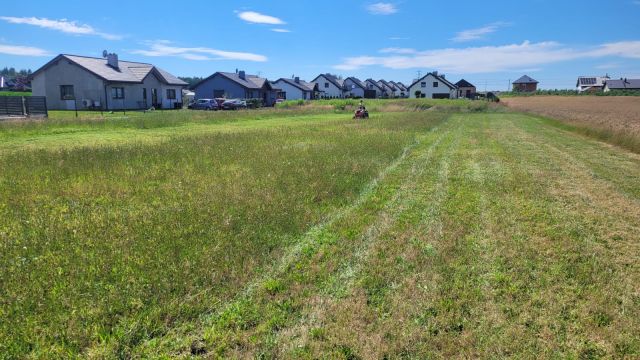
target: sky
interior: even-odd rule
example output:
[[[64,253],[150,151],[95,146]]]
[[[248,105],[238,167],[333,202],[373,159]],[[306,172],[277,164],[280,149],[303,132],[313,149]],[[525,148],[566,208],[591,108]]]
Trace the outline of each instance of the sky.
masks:
[[[549,89],[575,88],[577,76],[609,75],[613,78],[640,78],[640,0],[551,0],[467,1],[400,0],[396,1],[330,0],[316,1],[301,0],[170,1],[78,1],[23,0],[3,2],[0,13],[0,66],[37,69],[59,53],[100,57],[104,50],[117,53],[120,59],[151,63],[178,76],[208,76],[217,71],[233,72],[237,69],[274,80],[296,76],[309,81],[321,73],[399,81],[408,85],[419,76],[435,70],[454,82],[462,78],[474,83],[479,90],[506,90],[510,82],[526,74],[538,80],[540,88]]]

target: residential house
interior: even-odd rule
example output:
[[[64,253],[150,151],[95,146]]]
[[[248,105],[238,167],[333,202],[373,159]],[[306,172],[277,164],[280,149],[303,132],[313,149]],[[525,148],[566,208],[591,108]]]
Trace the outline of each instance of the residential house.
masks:
[[[320,97],[325,98],[344,98],[344,81],[336,76],[331,74],[322,74],[316,77],[312,82],[317,84],[320,92]]]
[[[387,97],[392,98],[399,97],[400,91],[392,82],[389,82],[385,80],[382,79],[378,81],[381,83],[384,89],[387,94]]]
[[[344,80],[343,85],[345,97],[356,98],[365,98],[365,91],[367,91],[367,86],[360,80],[354,77],[349,77]]]
[[[234,73],[226,72],[217,72],[199,82],[193,86],[193,90],[197,99],[210,98],[220,98],[257,99],[261,99],[264,106],[273,106],[275,103],[277,92],[268,80],[259,76],[246,74],[246,71],[238,71]]]
[[[271,84],[280,90],[278,96],[278,98],[289,100],[309,100],[316,99],[319,92],[318,84],[304,81],[297,77],[292,78],[294,79],[281,78]]]
[[[449,98],[453,99],[457,98],[458,90],[456,86],[450,82],[442,75],[440,75],[436,72],[430,72],[421,78],[415,81],[409,87],[409,98],[449,99]]]
[[[166,71],[151,64],[125,61],[119,61],[117,54],[107,54],[105,51],[104,58],[100,58],[62,54],[57,56],[31,75],[32,92],[33,96],[46,96],[48,108],[52,110],[87,109],[99,108],[108,110],[123,109],[145,109],[153,106],[159,108],[169,108],[182,107],[182,89],[188,84]]]
[[[537,86],[539,82],[535,80],[527,75],[524,75],[512,83],[514,92],[533,92],[537,91]]]
[[[579,93],[585,92],[593,92],[602,91],[604,87],[605,82],[610,79],[608,75],[603,76],[582,76],[578,77],[576,87]]]
[[[640,79],[632,79],[622,78],[618,80],[606,80],[604,87],[604,92],[608,92],[612,90],[629,90],[640,91]]]
[[[406,98],[407,96],[407,89],[405,85],[400,82],[398,82],[390,81],[389,83],[393,85],[396,89],[397,88],[396,96],[402,98]]]
[[[459,80],[455,85],[457,86],[458,90],[458,98],[461,98],[474,99],[477,91],[475,86],[464,79]]]
[[[364,97],[368,98],[378,98],[382,97],[383,89],[375,80],[371,79],[367,79],[364,83],[367,89],[366,95],[369,95]]]
[[[381,98],[388,98],[393,97],[393,89],[384,81],[380,80],[378,81],[377,82],[378,86],[382,89]]]

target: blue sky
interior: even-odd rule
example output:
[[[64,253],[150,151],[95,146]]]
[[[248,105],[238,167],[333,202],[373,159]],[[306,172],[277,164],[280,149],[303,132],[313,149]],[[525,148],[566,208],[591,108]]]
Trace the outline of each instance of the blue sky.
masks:
[[[135,1],[129,7],[120,1],[22,1],[4,2],[0,16],[0,66],[37,69],[58,53],[100,56],[103,49],[118,53],[120,59],[153,63],[179,76],[207,76],[216,71],[234,71],[238,69],[275,79],[294,75],[309,80],[321,73],[330,72],[345,76],[393,80],[410,83],[418,74],[436,70],[447,75],[449,80],[468,79],[481,90],[505,90],[509,82],[526,73],[540,81],[541,88],[573,88],[578,75],[601,75],[607,73],[613,77],[640,78],[640,0],[577,0],[465,1],[400,0],[396,1],[325,0],[316,2],[300,0],[192,1],[181,2]]]

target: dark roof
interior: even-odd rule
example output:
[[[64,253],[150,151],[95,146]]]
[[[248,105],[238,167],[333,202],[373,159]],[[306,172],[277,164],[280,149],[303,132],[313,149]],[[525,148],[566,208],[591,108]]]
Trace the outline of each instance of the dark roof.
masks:
[[[110,82],[141,83],[152,72],[157,76],[160,81],[170,85],[187,85],[187,83],[179,79],[168,72],[151,64],[119,60],[117,69],[112,67],[107,64],[107,59],[74,55],[62,54],[57,56],[32,74],[31,79],[40,72],[45,70],[53,64],[63,58],[84,69],[102,79]]]
[[[311,83],[301,80],[300,79],[298,83],[293,79],[285,78],[281,78],[272,83],[278,83],[276,82],[282,81],[287,83],[303,91],[311,91],[309,92],[317,91],[316,87],[318,87],[317,83]]]
[[[421,78],[414,81],[408,88],[408,89],[412,87],[417,83],[428,77],[430,75],[434,77],[438,80],[442,82],[446,85],[452,89],[457,89],[457,86],[447,80],[443,77],[430,72]]]
[[[390,84],[394,85],[397,89],[401,91],[405,91],[407,90],[405,86],[399,82],[389,81]]]
[[[365,79],[365,84],[371,84],[378,88],[381,92],[383,89],[375,80],[371,79],[367,79],[366,81]]]
[[[464,79],[462,79],[455,84],[455,85],[460,88],[461,87],[475,87],[475,86]]]
[[[610,89],[620,89],[622,90],[627,89],[631,89],[635,90],[640,89],[640,79],[621,79],[619,80],[607,80],[605,84]]]
[[[512,83],[515,84],[535,84],[540,83],[527,75],[524,75]]]
[[[340,89],[344,88],[343,87],[343,80],[339,79],[335,76],[331,74],[327,73],[326,74],[322,74],[318,75],[314,80],[311,81],[314,83],[322,76],[326,78],[329,82],[333,83],[334,85]]]
[[[250,75],[246,74],[243,80],[238,73],[221,72],[217,72],[202,80],[193,86],[192,89],[194,89],[201,85],[201,84],[218,75],[222,76],[238,84],[247,89],[252,90],[258,90],[263,89],[266,85],[268,89],[272,89],[270,82],[267,79],[259,77],[255,75]]]
[[[365,90],[367,89],[367,86],[360,80],[354,77],[348,77],[345,81],[350,79],[352,82],[361,88]]]
[[[381,79],[380,78],[379,82],[386,86],[388,88],[392,91],[396,91],[397,90],[395,86],[390,82],[385,81],[387,80]]]
[[[404,83],[400,82],[396,82],[397,85],[401,86],[401,89],[402,87],[405,91],[409,89],[408,88]]]

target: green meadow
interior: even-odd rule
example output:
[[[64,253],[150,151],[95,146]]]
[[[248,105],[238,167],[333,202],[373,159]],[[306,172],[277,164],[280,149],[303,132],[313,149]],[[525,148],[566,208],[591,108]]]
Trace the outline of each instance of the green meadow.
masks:
[[[229,112],[163,111],[124,114],[52,112],[47,120],[0,122],[0,358],[420,358],[640,358],[640,156],[576,132],[553,120],[509,112],[482,102],[416,100],[367,102],[372,117],[366,121],[350,119],[356,102],[341,100],[309,104],[285,103],[275,109]]]

